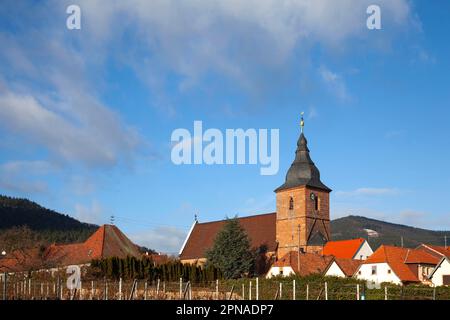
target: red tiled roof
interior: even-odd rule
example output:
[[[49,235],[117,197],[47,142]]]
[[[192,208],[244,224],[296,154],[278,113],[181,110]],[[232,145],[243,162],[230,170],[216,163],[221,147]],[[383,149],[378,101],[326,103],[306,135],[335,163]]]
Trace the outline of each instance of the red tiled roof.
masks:
[[[276,249],[276,213],[270,213],[268,214],[264,214],[238,218],[240,224],[247,233],[251,241],[252,248],[257,248],[263,245],[267,246],[268,252],[274,252]],[[227,220],[218,221],[203,223],[196,223],[194,226],[180,255],[180,259],[184,260],[189,259],[196,259],[205,258],[207,250],[213,246],[214,240],[217,234],[223,227],[226,221]]]
[[[90,237],[85,242],[80,244],[58,245],[50,246],[47,258],[63,265],[87,263],[94,259],[98,259],[110,257],[126,258],[128,256],[133,256],[139,258],[141,255],[137,246],[133,243],[114,225],[103,225]]]
[[[37,248],[32,249],[25,250],[15,250],[12,252],[7,254],[4,258],[0,259],[0,272],[13,272],[26,270],[31,269],[36,265],[40,265],[42,262],[40,250]]]
[[[350,259],[354,258],[362,244],[364,243],[365,239],[361,238],[356,239],[348,240],[335,241],[331,241],[327,242],[323,249],[322,254],[327,255],[332,255],[338,258],[345,258]]]
[[[305,276],[313,274],[322,274],[326,269],[332,260],[333,260],[333,256],[323,256],[318,254],[310,253],[300,253],[296,251],[292,251],[283,256],[283,257],[273,264],[273,266],[278,267],[285,267],[289,266],[293,269],[295,273],[301,276]],[[300,269],[298,266],[300,262]]]
[[[168,255],[162,254],[144,254],[143,257],[147,259],[150,259],[155,265],[159,265],[164,264],[170,261],[171,259]]]
[[[382,245],[366,260],[362,264],[383,263],[388,263],[392,270],[402,282],[418,282],[419,280],[416,274],[415,275],[406,263],[420,263],[435,264],[436,258],[426,252],[419,250],[390,246]]]
[[[405,263],[410,264],[418,264],[416,263],[428,264],[437,265],[437,263],[441,260],[435,256],[430,254],[423,250],[415,249],[409,249],[409,250],[405,259]]]
[[[335,258],[334,260],[347,277],[349,277],[353,276],[363,261],[362,260],[358,260],[342,258]]]
[[[18,250],[10,254],[0,262],[0,267],[4,267],[8,271],[15,272],[26,271],[30,269],[72,265],[73,264],[83,264],[88,263],[92,260],[110,257],[115,257],[124,258],[128,256],[141,257],[138,247],[127,238],[116,226],[110,225],[103,225],[96,232],[83,243],[60,245],[51,245],[44,251],[40,253],[39,249]]]
[[[428,251],[427,252],[431,251],[432,253],[437,255],[440,257],[450,257],[450,247],[438,246],[426,244],[422,244],[416,249],[420,249]]]

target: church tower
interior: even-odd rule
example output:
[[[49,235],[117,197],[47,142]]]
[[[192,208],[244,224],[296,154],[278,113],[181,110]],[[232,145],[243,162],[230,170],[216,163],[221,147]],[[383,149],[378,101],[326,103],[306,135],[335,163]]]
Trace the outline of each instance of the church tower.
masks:
[[[330,240],[329,194],[332,190],[322,183],[320,179],[320,172],[311,159],[310,156],[306,138],[303,132],[304,122],[302,116],[301,127],[301,134],[298,140],[295,158],[287,173],[285,183],[275,190],[276,194],[276,237],[278,244],[277,258],[281,258],[287,253],[291,251],[316,252],[320,252],[326,242]]]

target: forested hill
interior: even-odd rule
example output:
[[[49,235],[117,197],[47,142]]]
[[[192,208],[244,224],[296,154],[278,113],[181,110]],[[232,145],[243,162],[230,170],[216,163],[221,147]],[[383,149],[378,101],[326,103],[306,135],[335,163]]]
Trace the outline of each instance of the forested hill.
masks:
[[[64,243],[81,242],[88,238],[98,227],[98,226],[81,222],[73,218],[68,216],[43,207],[32,201],[25,199],[14,198],[0,195],[0,245],[7,246],[11,246],[14,242],[21,243],[25,246],[38,243],[46,244],[55,242],[58,243]],[[7,242],[12,244],[6,245]]]
[[[369,240],[370,245],[374,250],[382,244],[401,246],[402,237],[404,247],[416,247],[422,243],[444,246],[445,242],[445,234],[450,240],[450,231],[437,231],[429,230],[377,220],[359,216],[348,216],[331,221],[331,235],[333,240],[339,240],[356,238],[361,237]]]

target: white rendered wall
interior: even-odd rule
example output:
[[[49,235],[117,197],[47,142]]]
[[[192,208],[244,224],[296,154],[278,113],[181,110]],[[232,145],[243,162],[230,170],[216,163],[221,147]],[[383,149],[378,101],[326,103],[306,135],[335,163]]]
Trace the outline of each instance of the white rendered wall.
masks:
[[[346,276],[340,268],[336,263],[335,260],[327,271],[325,275],[326,276],[332,276],[345,278]]]
[[[374,264],[362,264],[359,269],[355,274],[356,278],[371,281],[377,283],[389,282],[396,284],[401,284],[400,280],[395,274],[387,263],[376,263]],[[376,274],[372,274],[372,266],[376,266],[377,270]],[[389,274],[389,269],[391,271]],[[361,272],[361,274],[358,273]]]
[[[286,267],[271,267],[271,268],[268,273],[267,272],[266,278],[270,278],[272,277],[279,276],[281,271],[282,271],[282,275],[286,277],[291,275],[295,273],[294,272],[292,268],[288,266]]]
[[[434,273],[432,278],[431,280],[434,286],[442,286],[443,284],[443,276],[446,275],[450,275],[450,264],[448,260],[446,259],[445,259]]]
[[[363,245],[361,247],[358,251],[353,258],[353,259],[358,260],[365,260],[373,254],[373,251],[367,241],[364,241]]]

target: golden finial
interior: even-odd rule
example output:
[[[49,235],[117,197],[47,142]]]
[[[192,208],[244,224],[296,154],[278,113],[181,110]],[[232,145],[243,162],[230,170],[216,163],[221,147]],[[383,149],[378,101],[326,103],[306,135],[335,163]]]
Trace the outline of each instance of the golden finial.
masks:
[[[304,120],[304,112],[301,112],[301,123],[300,121],[301,129],[302,134],[304,130],[304,123],[305,125]]]

